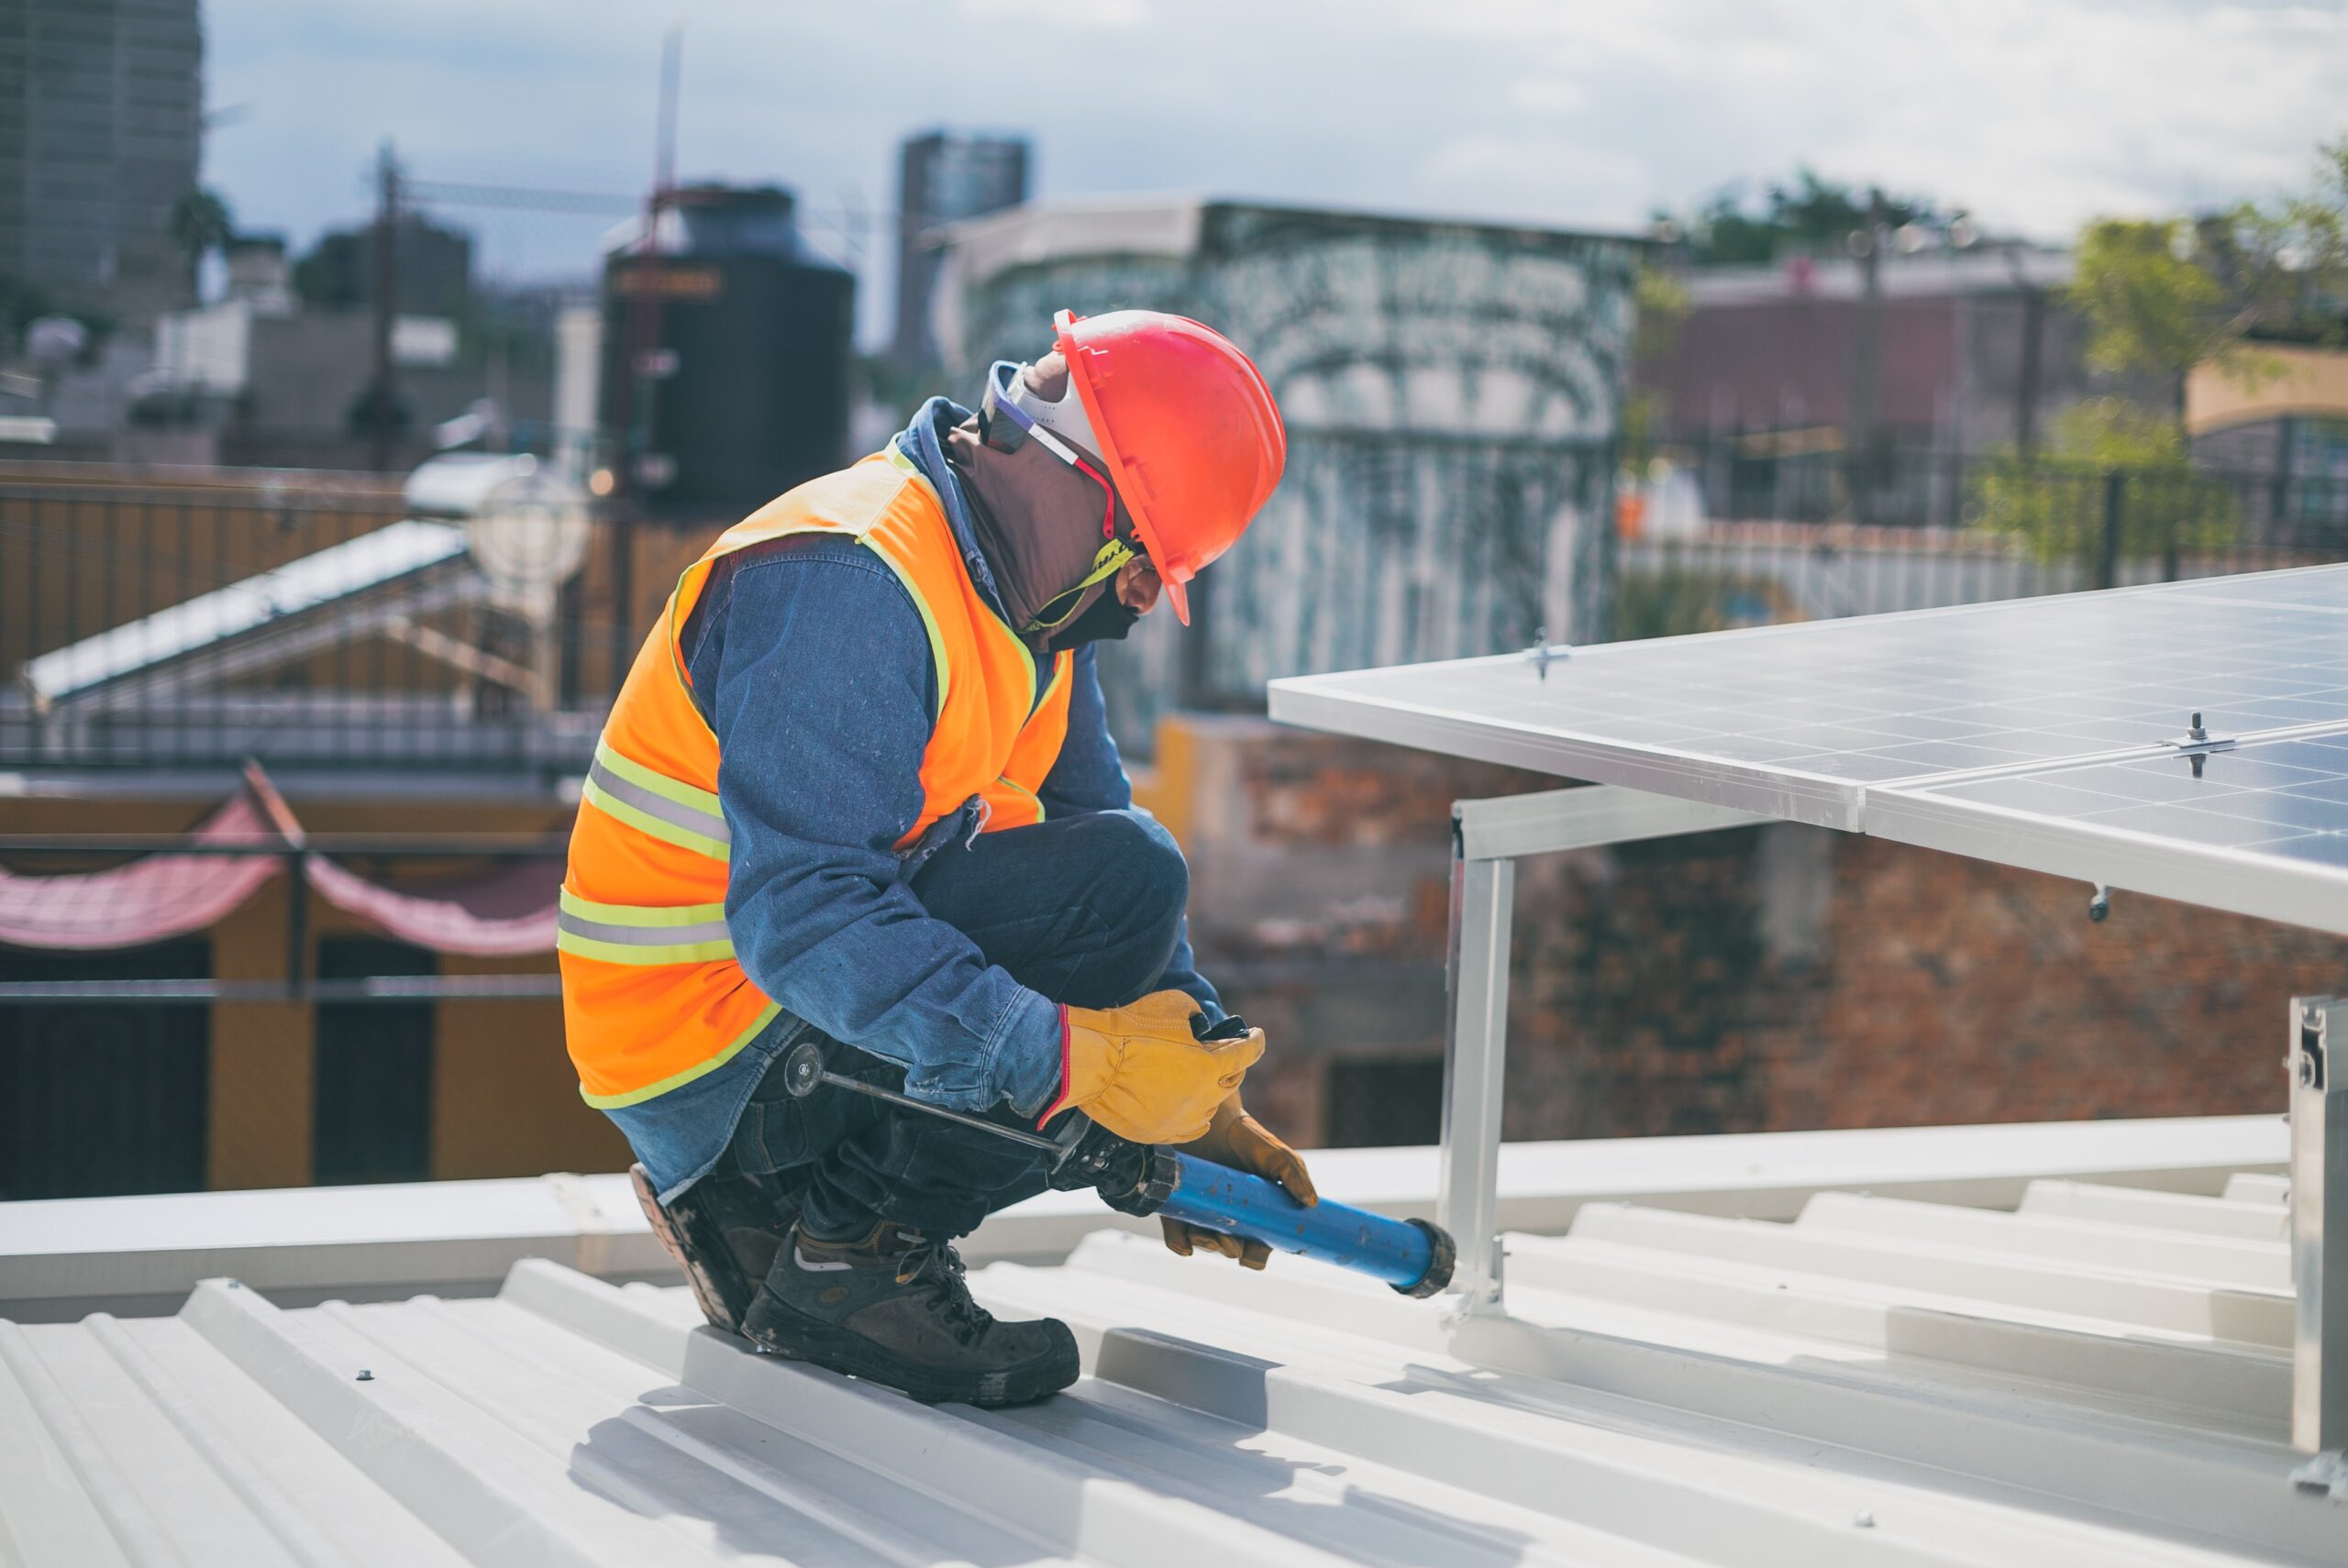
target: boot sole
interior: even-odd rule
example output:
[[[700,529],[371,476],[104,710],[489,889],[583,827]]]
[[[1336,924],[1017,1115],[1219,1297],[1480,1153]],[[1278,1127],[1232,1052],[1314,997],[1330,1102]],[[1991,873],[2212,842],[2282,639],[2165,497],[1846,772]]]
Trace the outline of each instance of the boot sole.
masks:
[[[631,1186],[657,1240],[682,1271],[693,1297],[709,1322],[729,1332],[739,1334],[743,1330],[734,1312],[727,1306],[721,1289],[706,1269],[695,1262],[685,1248],[670,1214],[661,1207],[641,1164],[630,1167]]]
[[[1071,1333],[1059,1324],[1062,1344],[1051,1354],[1012,1367],[977,1374],[911,1366],[886,1354],[852,1331],[803,1314],[762,1293],[745,1318],[742,1333],[764,1350],[785,1359],[803,1361],[893,1388],[924,1404],[961,1403],[989,1409],[1029,1403],[1062,1390],[1077,1380],[1080,1371],[1079,1353]]]

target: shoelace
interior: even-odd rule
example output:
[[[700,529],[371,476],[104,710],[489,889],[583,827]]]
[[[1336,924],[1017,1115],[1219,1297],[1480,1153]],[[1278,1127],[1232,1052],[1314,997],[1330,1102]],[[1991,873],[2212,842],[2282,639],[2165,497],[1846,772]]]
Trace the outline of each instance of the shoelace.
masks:
[[[992,1322],[991,1316],[977,1305],[969,1293],[963,1262],[948,1243],[925,1238],[903,1252],[897,1260],[896,1278],[899,1285],[911,1285],[927,1278],[934,1300],[941,1306],[959,1342],[967,1345],[979,1338]]]

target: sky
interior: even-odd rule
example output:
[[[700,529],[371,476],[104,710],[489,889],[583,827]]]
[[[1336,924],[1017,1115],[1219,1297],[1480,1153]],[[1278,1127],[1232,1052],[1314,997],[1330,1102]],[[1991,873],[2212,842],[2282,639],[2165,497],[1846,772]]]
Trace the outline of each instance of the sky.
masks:
[[[901,138],[934,127],[1021,131],[1033,138],[1035,193],[1044,199],[1163,192],[1612,230],[1639,230],[1656,209],[1687,210],[1722,188],[1759,189],[1799,167],[1968,210],[1988,232],[2061,240],[2092,215],[2154,214],[2269,194],[2306,182],[2317,141],[2348,135],[2348,4],[2220,4],[2166,0],[206,0],[206,176],[247,229],[283,230],[296,245],[369,211],[369,166],[386,138],[412,178],[637,194],[650,180],[661,38],[682,24],[679,177],[781,183],[797,191],[813,240],[858,269],[867,340],[885,319],[892,271],[880,241]],[[590,273],[602,218],[450,208],[476,234],[485,271],[512,277]]]

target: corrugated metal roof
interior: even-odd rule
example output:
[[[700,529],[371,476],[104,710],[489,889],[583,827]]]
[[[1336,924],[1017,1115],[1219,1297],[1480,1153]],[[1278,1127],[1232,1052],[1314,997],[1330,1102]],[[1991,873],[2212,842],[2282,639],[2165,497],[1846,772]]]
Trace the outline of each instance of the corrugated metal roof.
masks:
[[[1083,1345],[1087,1377],[1068,1395],[1011,1412],[921,1407],[869,1386],[765,1357],[704,1327],[682,1288],[609,1284],[546,1259],[517,1263],[495,1298],[286,1308],[223,1279],[199,1285],[175,1317],[0,1327],[0,1561],[38,1564],[844,1563],[2196,1563],[2248,1561],[2348,1562],[2348,1508],[2293,1488],[2286,1425],[2289,1297],[2277,1177],[2198,1176],[2199,1195],[2054,1178],[2027,1184],[2011,1213],[1823,1189],[1789,1222],[1585,1199],[1565,1235],[1509,1238],[1509,1319],[1459,1321],[1354,1276],[1283,1258],[1265,1275],[1171,1256],[1148,1238],[1101,1231],[1056,1266],[995,1263],[973,1277],[990,1307],[1068,1320]]]

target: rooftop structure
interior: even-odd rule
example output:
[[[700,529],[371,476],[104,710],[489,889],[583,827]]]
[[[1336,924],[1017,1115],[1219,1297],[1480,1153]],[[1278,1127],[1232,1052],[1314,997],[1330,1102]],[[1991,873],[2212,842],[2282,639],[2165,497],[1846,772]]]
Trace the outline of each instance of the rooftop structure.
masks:
[[[318,1289],[208,1280],[171,1316],[0,1327],[0,1512],[15,1560],[45,1563],[1036,1562],[1445,1563],[1835,1562],[2164,1563],[2348,1561],[2342,1507],[2290,1483],[2284,1129],[2266,1118],[1522,1146],[1511,1151],[1512,1212],[1550,1233],[1511,1235],[1511,1317],[1461,1320],[1355,1276],[1284,1258],[1262,1276],[1172,1255],[1054,1195],[999,1217],[977,1239],[974,1286],[996,1311],[1061,1315],[1078,1331],[1088,1375],[1069,1395],[1018,1411],[925,1407],[832,1374],[765,1357],[704,1326],[682,1287],[624,1283],[651,1254],[617,1179],[25,1205],[0,1213],[8,1287],[57,1268],[34,1257],[72,1234],[87,1277],[158,1280],[205,1262],[375,1274],[375,1287],[470,1289],[501,1251],[525,1250],[493,1297],[316,1304]],[[1404,1211],[1425,1201],[1423,1150],[1323,1155],[1332,1192]],[[233,1236],[262,1212],[294,1265]],[[230,1249],[175,1258],[183,1239]]]
[[[970,374],[996,359],[1032,359],[1046,349],[1054,312],[1151,308],[1189,315],[1224,332],[1258,364],[1280,409],[1289,438],[1284,480],[1242,541],[1201,582],[1186,637],[1148,623],[1102,665],[1111,715],[1123,745],[1146,749],[1159,704],[1252,707],[1271,675],[1456,656],[1528,642],[1537,629],[1586,639],[1605,621],[1612,475],[1642,243],[1623,237],[1442,219],[1168,196],[1114,202],[1035,204],[952,228],[936,315],[950,365]]]

